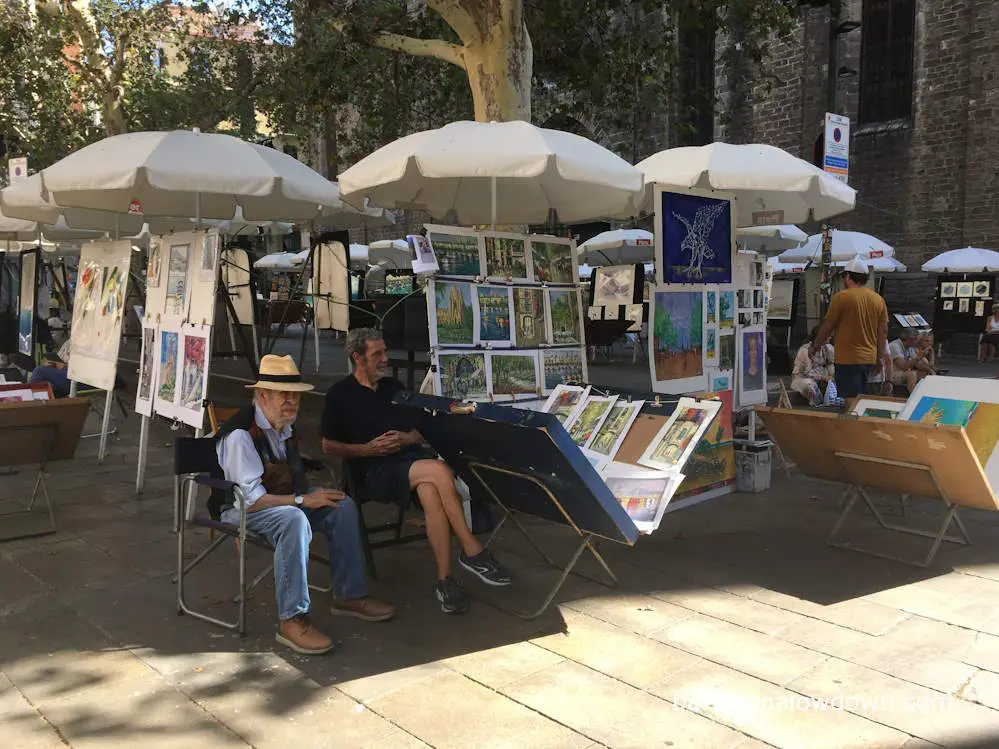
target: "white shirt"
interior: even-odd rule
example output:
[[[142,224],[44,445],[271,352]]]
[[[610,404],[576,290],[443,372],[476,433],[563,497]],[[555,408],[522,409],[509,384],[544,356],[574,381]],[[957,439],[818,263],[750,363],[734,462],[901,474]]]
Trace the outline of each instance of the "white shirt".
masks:
[[[242,429],[236,429],[217,444],[218,459],[226,480],[238,484],[249,508],[259,499],[267,493],[262,483],[264,467],[249,432]],[[274,457],[279,460],[286,460],[286,442],[292,435],[291,425],[286,425],[280,432],[273,427],[255,403],[254,408],[254,419],[256,426],[261,429]]]

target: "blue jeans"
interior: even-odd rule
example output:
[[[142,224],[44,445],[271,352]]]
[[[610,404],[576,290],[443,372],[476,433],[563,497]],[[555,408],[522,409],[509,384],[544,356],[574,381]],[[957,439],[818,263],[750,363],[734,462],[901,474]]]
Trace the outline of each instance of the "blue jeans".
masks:
[[[334,596],[337,600],[360,598],[368,596],[356,504],[348,497],[339,502],[335,508],[307,509],[291,506],[272,507],[247,514],[247,527],[249,531],[264,537],[274,546],[274,580],[279,619],[284,620],[310,612],[310,597],[308,585],[308,556],[313,530],[320,532],[327,537],[332,571],[332,587]],[[239,525],[238,509],[230,508],[221,515],[223,522]]]

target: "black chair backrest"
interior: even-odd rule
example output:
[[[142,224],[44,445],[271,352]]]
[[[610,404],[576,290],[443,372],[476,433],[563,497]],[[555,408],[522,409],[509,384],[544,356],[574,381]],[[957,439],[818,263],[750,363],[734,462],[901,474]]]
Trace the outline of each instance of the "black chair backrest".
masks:
[[[217,456],[215,439],[210,437],[203,438],[179,437],[174,439],[174,474],[205,474],[218,475],[220,470]]]

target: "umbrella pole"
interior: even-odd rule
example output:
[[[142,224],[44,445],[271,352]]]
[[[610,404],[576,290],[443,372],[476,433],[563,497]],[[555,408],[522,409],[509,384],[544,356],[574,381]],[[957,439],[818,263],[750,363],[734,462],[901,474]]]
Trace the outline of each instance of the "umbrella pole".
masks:
[[[497,182],[495,176],[491,178],[491,228],[495,231],[497,220]]]

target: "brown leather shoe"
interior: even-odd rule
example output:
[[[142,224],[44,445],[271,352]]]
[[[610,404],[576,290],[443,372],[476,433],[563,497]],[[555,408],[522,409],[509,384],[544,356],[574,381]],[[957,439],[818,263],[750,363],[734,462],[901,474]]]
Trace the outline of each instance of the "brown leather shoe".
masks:
[[[390,619],[396,614],[393,606],[378,601],[370,597],[364,598],[335,601],[331,610],[334,615],[354,617],[365,621],[378,622]]]
[[[318,655],[330,651],[334,646],[333,641],[314,627],[307,614],[301,614],[290,619],[281,621],[276,636],[278,642],[301,654]]]

